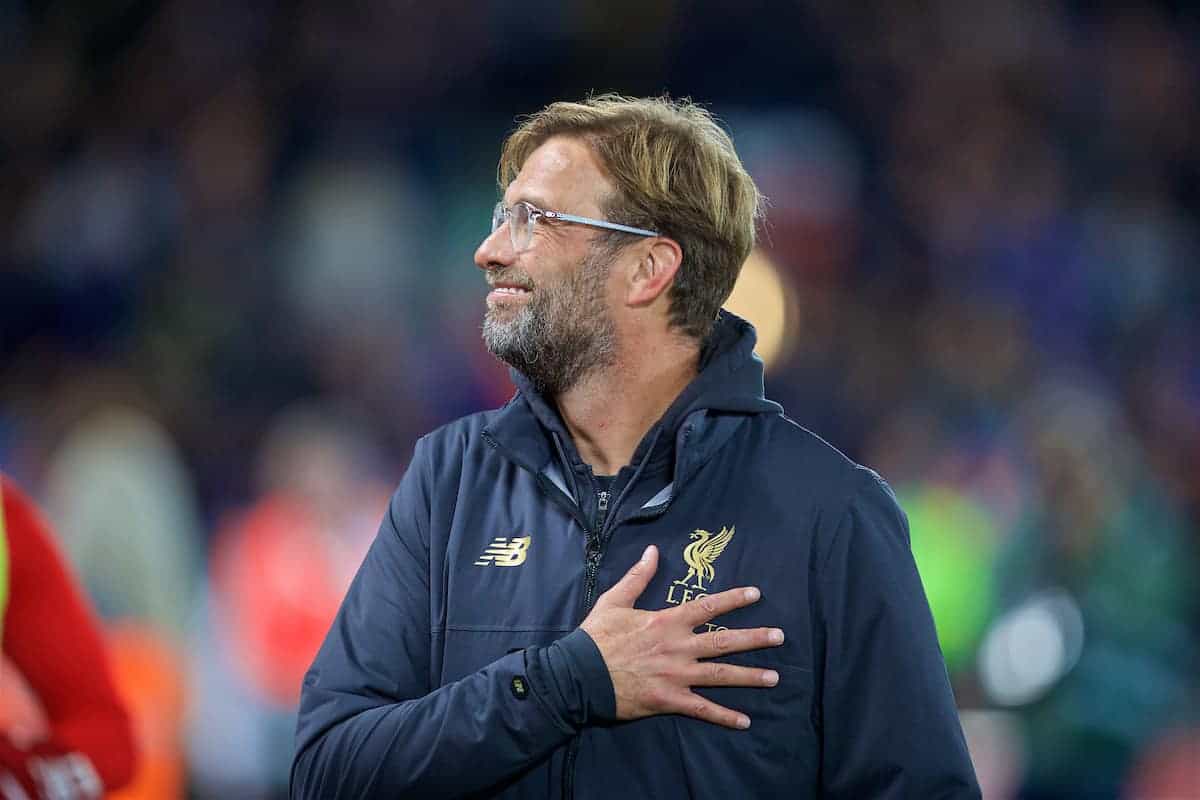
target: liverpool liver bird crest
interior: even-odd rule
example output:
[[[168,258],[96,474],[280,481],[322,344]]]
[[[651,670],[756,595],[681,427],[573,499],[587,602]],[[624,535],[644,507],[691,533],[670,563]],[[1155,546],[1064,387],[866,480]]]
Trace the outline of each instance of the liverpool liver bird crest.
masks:
[[[734,527],[723,528],[715,535],[708,531],[696,528],[688,537],[695,540],[684,549],[683,556],[689,567],[688,574],[679,582],[687,585],[691,578],[696,577],[695,588],[704,591],[704,580],[711,581],[715,575],[713,563],[721,554],[736,532]]]

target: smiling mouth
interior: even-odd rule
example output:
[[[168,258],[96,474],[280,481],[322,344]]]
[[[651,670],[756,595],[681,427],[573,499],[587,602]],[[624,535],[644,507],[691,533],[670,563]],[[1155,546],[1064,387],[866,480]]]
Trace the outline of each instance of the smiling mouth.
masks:
[[[529,294],[530,290],[521,287],[513,286],[496,286],[492,288],[492,294],[513,296],[517,296]]]

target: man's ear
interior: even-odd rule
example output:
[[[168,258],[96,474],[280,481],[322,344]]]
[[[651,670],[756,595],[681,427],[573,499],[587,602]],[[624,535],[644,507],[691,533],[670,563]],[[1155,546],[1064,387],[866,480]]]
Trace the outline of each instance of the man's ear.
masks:
[[[661,297],[665,297],[665,293],[679,270],[682,259],[682,250],[678,243],[668,237],[658,237],[640,249],[639,258],[631,271],[626,300],[627,304],[634,307],[649,306]]]

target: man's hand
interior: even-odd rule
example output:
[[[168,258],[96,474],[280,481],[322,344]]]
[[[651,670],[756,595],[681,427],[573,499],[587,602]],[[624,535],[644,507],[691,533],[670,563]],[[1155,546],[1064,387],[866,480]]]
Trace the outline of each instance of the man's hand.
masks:
[[[692,686],[724,686],[771,687],[780,679],[775,671],[711,662],[701,662],[700,659],[776,646],[783,642],[783,630],[768,628],[725,630],[696,634],[693,629],[721,615],[756,602],[761,597],[757,588],[737,588],[692,600],[674,608],[656,611],[634,610],[633,605],[649,583],[657,568],[658,550],[653,545],[619,582],[601,596],[580,627],[594,640],[606,663],[615,690],[617,719],[630,720],[658,714],[682,714],[732,728],[748,728],[751,722],[746,715],[719,705],[691,691]]]

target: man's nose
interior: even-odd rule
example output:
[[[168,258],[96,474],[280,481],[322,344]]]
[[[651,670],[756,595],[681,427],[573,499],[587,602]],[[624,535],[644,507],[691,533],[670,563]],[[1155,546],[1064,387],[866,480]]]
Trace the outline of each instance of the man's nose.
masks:
[[[475,264],[481,269],[486,271],[506,267],[512,264],[515,254],[512,244],[507,221],[490,233],[480,244],[475,252],[474,257]]]

